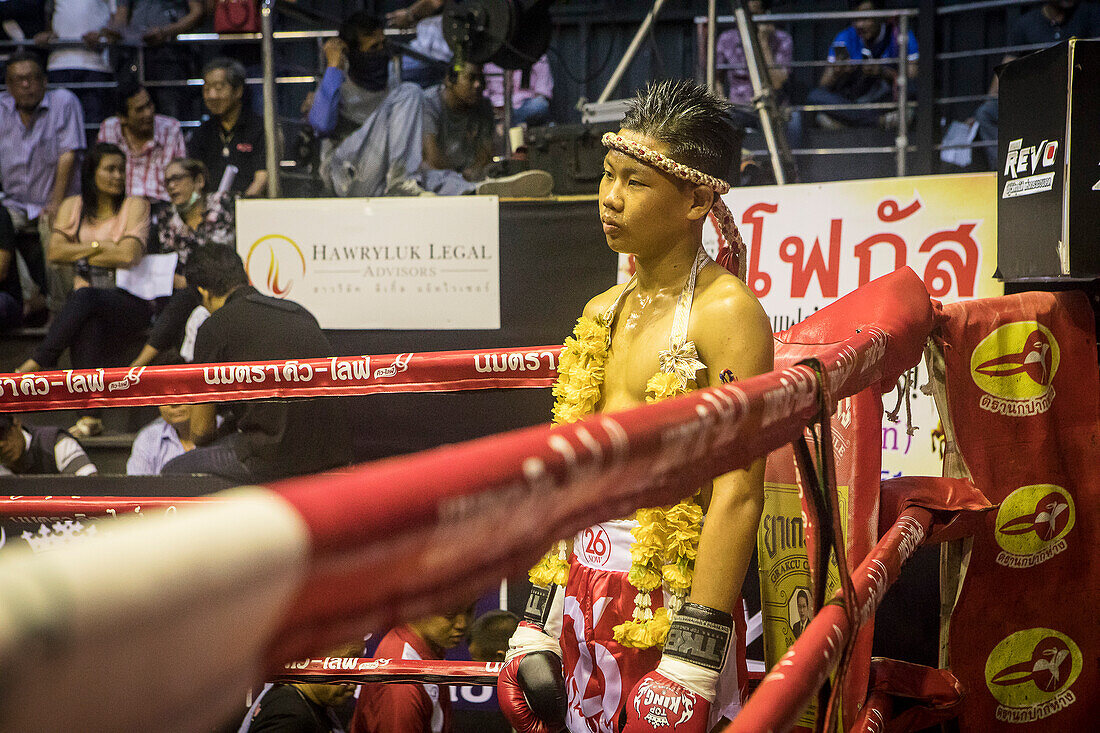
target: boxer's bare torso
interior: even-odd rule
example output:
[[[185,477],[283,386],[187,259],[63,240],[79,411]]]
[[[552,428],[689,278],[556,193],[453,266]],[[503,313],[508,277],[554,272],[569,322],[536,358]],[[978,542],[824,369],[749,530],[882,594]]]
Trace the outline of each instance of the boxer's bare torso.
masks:
[[[601,412],[617,411],[645,403],[646,382],[659,370],[658,353],[668,347],[675,308],[687,277],[686,272],[677,282],[651,293],[640,293],[637,286],[626,295],[612,324],[611,348],[605,368],[602,398],[596,409]],[[744,364],[740,374],[732,369],[735,364],[722,364],[722,352],[732,339],[736,343],[739,332],[770,336],[763,311],[744,285],[719,265],[709,262],[700,272],[690,316],[687,339],[695,343],[700,359],[707,367],[696,374],[696,387],[703,388],[720,383],[722,370],[728,369],[734,378],[751,377],[754,365]],[[584,308],[584,315],[592,317],[606,311],[627,285],[620,284],[593,298]]]
[[[684,290],[701,243],[703,225],[713,199],[713,189],[687,183],[612,148],[605,157],[598,209],[609,248],[636,256],[636,283],[615,312],[598,411],[614,411],[645,403],[646,382],[659,370],[659,352],[668,348],[677,301]],[[718,384],[724,372],[735,381],[772,370],[772,333],[767,315],[746,285],[720,266],[709,260],[697,275],[686,338],[693,342],[705,367],[696,373],[696,385],[701,388]],[[737,470],[715,478],[710,497],[704,496],[708,516],[700,541],[691,601],[730,612],[739,592],[752,551],[763,500],[763,459],[746,470]],[[618,285],[590,300],[583,313],[592,318],[609,310],[626,286]],[[622,130],[619,134],[667,155],[665,144],[631,130]]]

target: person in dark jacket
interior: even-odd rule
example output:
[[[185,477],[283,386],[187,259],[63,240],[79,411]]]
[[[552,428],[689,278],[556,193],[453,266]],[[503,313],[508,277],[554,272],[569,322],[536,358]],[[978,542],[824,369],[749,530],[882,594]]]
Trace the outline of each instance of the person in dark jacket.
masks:
[[[19,418],[8,414],[0,414],[0,474],[33,475],[66,475],[85,476],[97,474],[97,469],[78,442],[64,430],[56,427],[39,427],[22,424]]]
[[[191,418],[192,436],[199,447],[172,460],[163,467],[162,474],[212,474],[241,483],[270,480],[322,471],[347,464],[349,457],[349,433],[343,404],[337,400],[296,400],[234,403],[235,429],[218,437],[215,404],[195,405]],[[313,315],[297,303],[263,295],[250,285],[241,257],[230,246],[210,244],[191,254],[185,272],[186,280],[197,289],[211,315],[197,331],[194,363],[231,363],[312,358],[332,356],[331,347]]]

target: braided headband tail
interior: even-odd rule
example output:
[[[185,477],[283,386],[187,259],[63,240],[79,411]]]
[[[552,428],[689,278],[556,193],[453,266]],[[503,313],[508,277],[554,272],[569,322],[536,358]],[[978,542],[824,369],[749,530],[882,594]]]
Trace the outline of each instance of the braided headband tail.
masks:
[[[717,193],[710,215],[717,225],[719,236],[719,249],[716,261],[744,282],[746,275],[746,248],[732,214],[720,196],[731,189],[727,182],[677,162],[637,142],[609,132],[603,135],[602,142],[606,147],[613,148],[688,182],[712,188]]]

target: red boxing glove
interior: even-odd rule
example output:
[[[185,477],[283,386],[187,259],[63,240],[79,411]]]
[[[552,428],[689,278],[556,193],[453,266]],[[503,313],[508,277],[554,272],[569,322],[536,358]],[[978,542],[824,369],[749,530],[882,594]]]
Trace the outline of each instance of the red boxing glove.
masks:
[[[520,733],[557,733],[565,729],[566,696],[562,670],[561,659],[548,651],[537,651],[517,656],[508,661],[500,671],[497,688],[498,700],[501,710],[511,725]]]
[[[655,671],[644,676],[632,690],[620,717],[622,733],[644,733],[650,731],[665,733],[704,733],[708,730],[711,707],[715,699],[718,679],[725,662],[732,631],[732,618],[730,614],[694,603],[685,603],[671,624],[660,663]]]
[[[621,733],[643,733],[649,731],[658,731],[672,733],[703,733],[707,732],[711,703],[706,698],[658,671],[645,675],[634,688],[624,709],[625,720]]]
[[[567,701],[562,669],[560,645],[556,637],[547,631],[560,631],[561,595],[556,586],[549,588],[534,586],[529,597],[524,617],[510,640],[505,664],[499,675],[497,688],[499,707],[511,725],[520,733],[556,733],[565,730],[565,714]]]

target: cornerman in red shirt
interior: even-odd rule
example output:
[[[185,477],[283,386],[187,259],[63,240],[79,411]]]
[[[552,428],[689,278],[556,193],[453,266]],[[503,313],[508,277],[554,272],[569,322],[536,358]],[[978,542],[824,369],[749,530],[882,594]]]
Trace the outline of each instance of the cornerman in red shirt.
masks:
[[[450,699],[449,689],[432,684],[397,683],[393,684],[363,684],[352,720],[351,733],[447,733],[451,730]],[[458,645],[464,638],[472,613],[471,607],[444,615],[429,617],[416,622],[395,627],[384,636],[375,653],[375,658],[440,660],[448,650]]]

